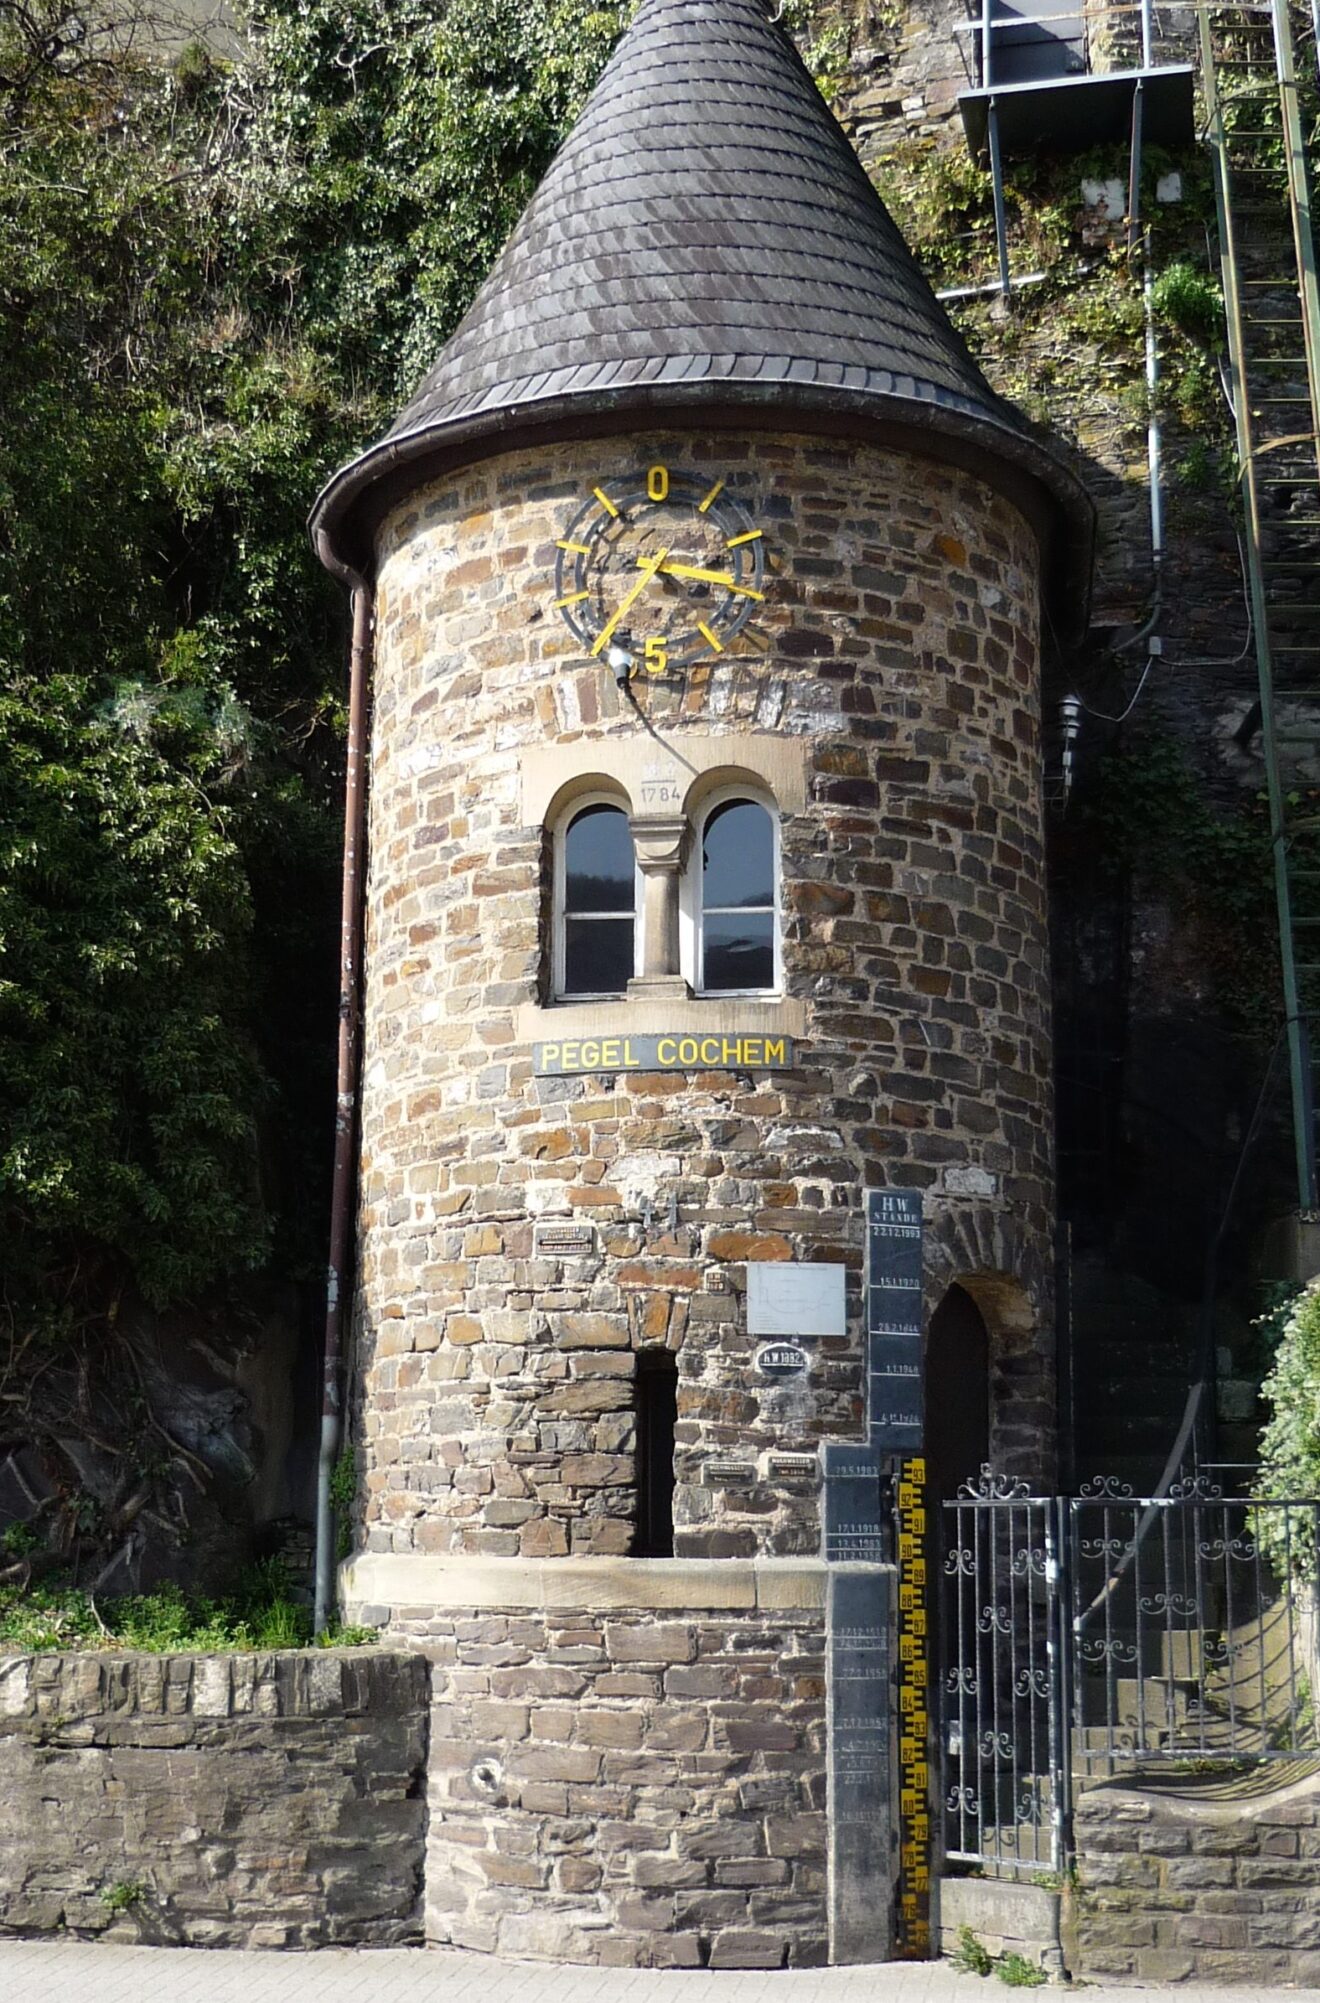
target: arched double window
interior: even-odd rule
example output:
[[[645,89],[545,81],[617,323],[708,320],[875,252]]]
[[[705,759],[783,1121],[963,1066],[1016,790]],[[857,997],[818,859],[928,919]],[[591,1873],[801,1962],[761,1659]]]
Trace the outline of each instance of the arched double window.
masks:
[[[623,995],[636,967],[637,870],[634,844],[627,813],[616,803],[597,799],[576,809],[566,821],[555,845],[555,992],[560,997],[587,998]]]
[[[761,801],[741,796],[724,796],[711,805],[700,822],[693,863],[695,874],[692,902],[695,921],[695,985],[699,993],[768,993],[779,987],[777,826],[772,814]]]
[[[554,865],[552,989],[555,1000],[615,999],[626,994],[634,975],[681,977],[695,995],[773,996],[781,990],[779,820],[771,804],[742,787],[726,786],[703,802],[684,830],[682,819],[640,817],[634,828],[626,808],[602,786],[602,790],[576,800],[554,827]],[[646,880],[646,945],[642,947],[643,876]]]

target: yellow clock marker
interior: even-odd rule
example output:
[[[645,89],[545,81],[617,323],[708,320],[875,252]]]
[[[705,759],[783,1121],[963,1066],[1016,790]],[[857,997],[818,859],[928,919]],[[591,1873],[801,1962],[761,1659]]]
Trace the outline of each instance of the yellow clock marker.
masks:
[[[721,654],[724,650],[723,646],[713,631],[703,622],[698,622],[698,630],[706,642],[716,654]]]
[[[554,601],[554,609],[561,609],[580,602],[591,596],[589,590],[584,589],[569,594]]]
[[[618,518],[620,511],[600,486],[593,488],[593,495],[612,518]]]
[[[592,553],[589,545],[565,539],[557,540],[556,547],[566,552],[577,554],[588,555]]]
[[[720,479],[709,491],[698,505],[698,512],[703,515],[707,512],[723,489],[726,483],[724,479]]]
[[[733,549],[746,544],[762,537],[763,532],[759,529],[754,529],[726,540],[726,548]]]

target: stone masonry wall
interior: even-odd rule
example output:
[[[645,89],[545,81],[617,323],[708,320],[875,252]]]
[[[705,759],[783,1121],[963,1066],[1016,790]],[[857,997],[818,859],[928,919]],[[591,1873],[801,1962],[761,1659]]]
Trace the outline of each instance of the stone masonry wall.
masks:
[[[398,1627],[416,1634],[435,1663],[426,1916],[428,1939],[507,1954],[619,1966],[768,1967],[816,1965],[827,1959],[823,1623],[819,1615],[608,1615],[568,1609],[560,1613],[399,1615]]]
[[[1035,538],[1017,511],[971,474],[886,450],[707,433],[544,447],[454,474],[403,505],[381,531],[373,743],[360,1212],[360,1428],[364,1467],[362,1542],[368,1552],[545,1556],[625,1553],[633,1522],[632,1353],[663,1344],[679,1356],[676,1553],[694,1557],[815,1552],[818,1500],[765,1482],[723,1493],[702,1482],[703,1460],[855,1435],[861,1419],[860,1279],[863,1187],[908,1186],[927,1192],[931,1300],[968,1275],[1017,1290],[1012,1311],[992,1320],[993,1446],[1001,1466],[1038,1472],[1050,1456],[1051,1095],[1038,735]],[[524,807],[522,765],[547,743],[579,749],[582,775],[607,775],[638,741],[682,763],[684,739],[727,742],[730,769],[752,735],[799,747],[806,804],[782,815],[785,1008],[799,1011],[797,1067],[787,1073],[534,1078],[530,1041],[560,1034],[544,996],[543,896],[550,844]],[[592,484],[657,460],[726,478],[764,528],[771,576],[753,640],[675,686],[638,676],[626,698],[552,611],[554,540]],[[790,1412],[753,1378],[742,1300],[748,1260],[842,1261],[850,1273],[848,1336],[822,1342],[806,1402]],[[534,1258],[533,1221],[549,1215],[590,1220],[599,1237],[590,1258]],[[712,1030],[726,1028],[738,1005],[717,999],[688,1005]]]
[[[489,1949],[626,1965],[812,1963],[829,1953],[819,1443],[861,1437],[863,1190],[923,1191],[930,1306],[960,1279],[981,1303],[991,1334],[991,1450],[1001,1468],[1042,1476],[1052,1452],[1052,1122],[1037,678],[1038,546],[1024,518],[972,474],[895,451],[784,436],[702,433],[547,445],[446,476],[399,506],[379,535],[361,1131],[356,1435],[362,1483],[356,1549],[343,1578],[350,1609],[424,1645],[437,1663],[428,1919],[433,1936]],[[704,785],[753,779],[774,798],[781,842],[783,993],[764,998],[666,996],[551,1006],[547,932],[555,812],[577,790],[610,789],[637,821],[657,775],[667,815],[694,819]],[[623,692],[554,611],[556,539],[595,485],[657,464],[728,484],[764,532],[768,577],[752,632],[678,681],[638,674]],[[791,1036],[792,1069],[536,1077],[534,1042],[628,1031]],[[784,1383],[759,1374],[743,1302],[751,1261],[841,1264],[847,1276],[846,1329],[807,1340],[808,1369]],[[673,1558],[630,1559],[636,1513],[635,1358],[658,1347],[677,1359]],[[589,1251],[537,1252],[542,1220],[590,1223]],[[891,1887],[875,1885],[878,1938]]]
[[[0,1658],[0,1931],[114,1935],[195,1946],[391,1945],[419,1939],[425,1815],[426,1665],[418,1654],[357,1650],[221,1656],[46,1655]]]
[[[1085,1791],[1075,1809],[1078,1881],[1069,1968],[1086,1979],[1314,1986],[1320,1983],[1320,1782],[1315,1774],[1285,1787],[1263,1787],[1258,1775],[1248,1782],[1184,1784],[1176,1791],[1104,1786]]]

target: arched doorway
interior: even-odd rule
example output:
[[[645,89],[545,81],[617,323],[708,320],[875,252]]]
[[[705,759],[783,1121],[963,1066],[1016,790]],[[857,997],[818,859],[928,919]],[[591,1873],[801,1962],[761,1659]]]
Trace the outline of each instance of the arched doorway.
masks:
[[[941,1502],[954,1498],[963,1482],[974,1481],[990,1456],[989,1337],[985,1321],[971,1294],[959,1284],[952,1284],[930,1318],[927,1340],[926,1367],[926,1447],[928,1504],[933,1517]]]

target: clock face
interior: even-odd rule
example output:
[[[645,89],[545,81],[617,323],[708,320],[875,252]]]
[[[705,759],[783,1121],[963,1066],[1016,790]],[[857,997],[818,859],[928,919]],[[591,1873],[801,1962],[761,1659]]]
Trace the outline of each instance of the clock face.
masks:
[[[658,465],[596,485],[558,541],[555,606],[591,656],[606,659],[615,648],[623,648],[640,667],[656,675],[723,654],[763,599],[765,564],[762,532],[742,504],[729,495],[725,481],[677,471]]]

